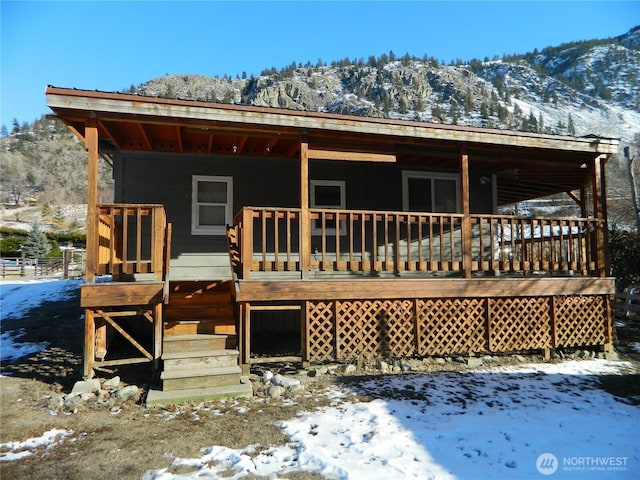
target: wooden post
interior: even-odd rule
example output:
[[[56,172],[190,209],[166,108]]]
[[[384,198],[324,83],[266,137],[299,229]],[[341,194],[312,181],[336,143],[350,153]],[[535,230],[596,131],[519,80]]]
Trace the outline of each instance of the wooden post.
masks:
[[[95,323],[93,311],[92,309],[85,309],[85,323],[84,346],[84,361],[83,378],[88,379],[93,376],[93,364],[95,360]]]
[[[300,204],[301,208],[300,219],[299,250],[301,275],[302,279],[308,279],[311,250],[311,230],[309,206],[309,168],[308,145],[306,138],[302,138],[300,148]],[[339,227],[339,223],[336,219],[336,231]]]
[[[89,118],[85,125],[85,148],[88,154],[87,175],[87,211],[86,234],[86,263],[85,278],[87,284],[94,283],[97,269],[98,255],[98,214],[97,210],[98,190],[98,162],[99,154],[97,120],[94,118]]]
[[[242,215],[240,237],[241,265],[241,278],[245,280],[249,279],[253,260],[253,210],[246,208],[242,208]]]
[[[239,305],[240,313],[239,345],[238,345],[240,352],[240,366],[242,370],[242,375],[247,376],[250,372],[250,320],[251,316],[250,309],[250,304],[247,302],[241,302]]]
[[[604,221],[605,203],[604,197],[605,193],[603,187],[603,165],[604,161],[602,156],[597,156],[592,163],[592,178],[593,200],[593,213],[596,221],[595,244],[595,252],[596,270],[599,276],[603,277],[607,275],[606,254],[607,245],[605,243],[605,234],[604,230],[606,226]]]
[[[160,370],[160,359],[162,355],[163,339],[163,303],[161,302],[153,305],[153,330],[154,330],[153,369],[154,374],[157,374]]]
[[[606,342],[603,348],[605,353],[611,353],[614,351],[613,346],[613,324],[612,301],[612,297],[608,295],[603,295],[602,298],[604,303],[605,309],[605,322]]]
[[[469,181],[469,158],[466,144],[460,149],[460,166],[461,200],[463,217],[462,222],[462,269],[464,278],[471,278],[472,268],[472,248],[470,206]]]
[[[310,366],[309,331],[308,313],[309,309],[309,301],[304,301],[300,309],[300,313],[301,339],[301,350],[302,368],[306,369]]]
[[[166,226],[166,219],[164,214],[163,207],[153,207],[152,212],[152,227],[153,231],[152,236],[152,266],[154,273],[154,277],[156,281],[164,281],[164,254]]]

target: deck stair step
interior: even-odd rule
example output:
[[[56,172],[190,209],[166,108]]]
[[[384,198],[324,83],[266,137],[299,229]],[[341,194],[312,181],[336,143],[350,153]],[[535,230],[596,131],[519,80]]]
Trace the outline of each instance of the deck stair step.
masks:
[[[227,343],[229,340],[229,335],[205,334],[190,334],[186,335],[167,336],[163,339],[163,353],[168,354],[184,351],[222,350],[227,348]]]
[[[166,371],[162,372],[161,377],[163,384],[163,391],[185,390],[184,389],[239,385],[241,369],[238,365],[233,367],[213,367],[185,369],[174,371]]]
[[[250,382],[248,382],[235,385],[188,389],[171,391],[149,390],[146,401],[147,406],[157,406],[190,402],[210,401],[230,399],[242,397],[252,397],[252,388]]]
[[[181,401],[229,398],[252,395],[250,382],[241,382],[241,370],[238,359],[236,323],[233,300],[229,282],[173,282],[170,286],[169,304],[164,306],[164,326],[162,364],[163,370],[160,377],[162,381],[162,391],[150,390],[146,404],[177,403]]]
[[[197,351],[178,352],[170,354],[163,354],[162,358],[163,360],[164,372],[171,372],[197,368],[208,368],[233,367],[238,365],[238,360],[239,352],[236,350],[219,350]]]
[[[200,334],[219,334],[236,335],[236,323],[232,316],[227,318],[214,318],[202,319],[184,318],[180,320],[164,322],[164,333],[165,337],[170,336],[174,336]]]

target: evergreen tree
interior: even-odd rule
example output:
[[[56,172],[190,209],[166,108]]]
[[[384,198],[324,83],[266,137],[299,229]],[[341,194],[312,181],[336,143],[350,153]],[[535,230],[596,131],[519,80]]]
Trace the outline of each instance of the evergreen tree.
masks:
[[[25,254],[28,258],[38,258],[47,256],[51,252],[51,247],[45,234],[40,228],[39,223],[34,223],[31,231],[23,247]]]
[[[574,121],[570,113],[568,116],[568,123],[567,127],[569,135],[575,136],[576,133]]]

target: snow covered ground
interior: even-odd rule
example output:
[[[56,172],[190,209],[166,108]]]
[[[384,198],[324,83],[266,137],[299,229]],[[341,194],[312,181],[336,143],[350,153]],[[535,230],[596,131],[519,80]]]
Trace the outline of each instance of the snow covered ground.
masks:
[[[249,473],[270,478],[287,478],[287,473],[294,471],[315,472],[328,479],[360,480],[451,479],[605,479],[637,478],[640,473],[640,420],[638,407],[624,403],[598,387],[598,379],[606,375],[618,375],[632,366],[628,363],[599,360],[586,360],[551,364],[529,364],[516,367],[500,367],[464,373],[451,372],[386,376],[366,381],[355,388],[335,387],[327,393],[333,398],[333,406],[300,415],[279,425],[290,438],[289,444],[267,448],[251,445],[238,451],[220,445],[203,447],[201,458],[173,458],[172,467],[193,467],[193,473],[172,474],[166,469],[146,471],[143,480],[243,478]],[[355,401],[355,394],[367,394],[377,399],[369,402]]]
[[[47,343],[23,343],[18,341],[22,333],[21,331],[8,331],[5,327],[7,322],[13,319],[19,319],[24,313],[46,301],[55,301],[63,299],[75,293],[79,287],[80,280],[40,279],[25,279],[23,280],[0,281],[0,359],[5,360],[17,359],[43,350],[47,347]]]
[[[167,451],[167,468],[147,469],[141,480],[240,479],[250,474],[272,479],[284,479],[293,471],[314,472],[328,479],[360,480],[451,479],[627,479],[640,478],[640,409],[602,389],[600,381],[607,378],[627,378],[633,382],[637,376],[619,377],[634,370],[632,363],[600,360],[582,360],[551,364],[526,364],[477,370],[380,376],[347,385],[333,386],[324,393],[331,399],[331,405],[312,412],[304,412],[278,425],[289,438],[288,444],[273,446],[249,445],[242,449],[232,449],[222,445],[201,445],[201,456],[194,458],[173,458]],[[78,283],[62,281],[1,283],[2,321],[16,317],[43,300],[62,298],[78,287]],[[53,448],[63,441],[74,441],[74,431],[69,429],[45,431],[41,437],[0,444],[0,461],[20,461],[37,447]],[[1,355],[20,349],[18,339],[3,337]],[[198,415],[217,414],[203,404]],[[171,474],[172,466],[188,473]],[[371,397],[372,401],[357,400],[364,395]]]

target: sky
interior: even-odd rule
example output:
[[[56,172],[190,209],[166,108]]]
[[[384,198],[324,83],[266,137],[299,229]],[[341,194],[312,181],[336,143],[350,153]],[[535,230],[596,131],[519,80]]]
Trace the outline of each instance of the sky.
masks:
[[[293,62],[312,63],[377,56],[392,51],[400,57],[406,53],[420,57],[426,54],[447,63],[455,59],[489,58],[506,53],[524,53],[565,42],[619,36],[640,23],[640,1],[500,1],[496,2],[474,1],[393,1],[227,1],[56,1],[0,0],[0,123],[10,129],[14,118],[20,123],[31,122],[50,112],[45,103],[46,85],[104,91],[118,91],[167,74],[199,74],[213,76],[259,75],[263,69],[285,67]]]

